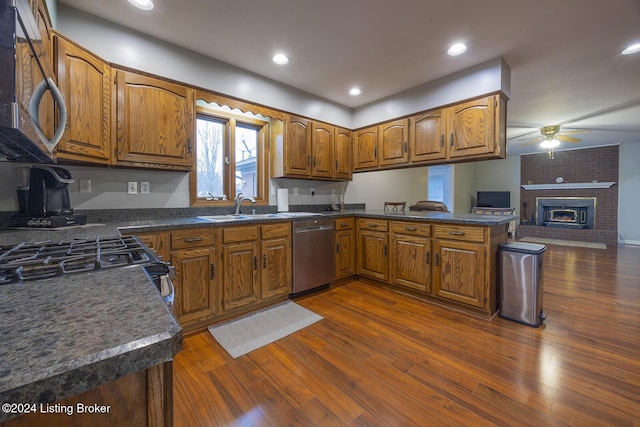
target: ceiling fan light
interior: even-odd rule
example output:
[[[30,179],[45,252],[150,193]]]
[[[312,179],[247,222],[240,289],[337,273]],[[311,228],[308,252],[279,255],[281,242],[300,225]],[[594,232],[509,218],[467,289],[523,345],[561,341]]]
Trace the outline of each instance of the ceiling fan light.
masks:
[[[548,149],[556,147],[560,145],[560,143],[558,140],[554,139],[547,139],[540,144],[540,147],[543,148]]]
[[[636,43],[629,46],[622,51],[621,54],[626,55],[632,54],[635,53],[640,52],[640,43]]]

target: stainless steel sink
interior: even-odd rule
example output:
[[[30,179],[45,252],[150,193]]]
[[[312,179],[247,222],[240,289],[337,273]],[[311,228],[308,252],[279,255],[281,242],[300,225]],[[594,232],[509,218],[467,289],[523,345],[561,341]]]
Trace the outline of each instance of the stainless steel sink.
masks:
[[[241,214],[237,215],[233,214],[220,215],[204,216],[198,216],[198,218],[213,222],[225,222],[237,220],[263,219],[268,218],[281,218],[284,216],[274,213],[266,213],[262,214]]]

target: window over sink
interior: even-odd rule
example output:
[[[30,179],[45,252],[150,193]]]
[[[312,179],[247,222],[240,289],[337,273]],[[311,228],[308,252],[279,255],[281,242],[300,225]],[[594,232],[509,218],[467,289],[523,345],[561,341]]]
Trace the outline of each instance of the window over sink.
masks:
[[[236,113],[222,107],[198,106],[196,110],[196,132],[195,167],[191,173],[191,204],[199,206],[208,205],[222,205],[231,203],[236,196],[241,193],[246,197],[253,197],[257,203],[268,203],[266,167],[267,163],[266,152],[269,121],[250,114]]]

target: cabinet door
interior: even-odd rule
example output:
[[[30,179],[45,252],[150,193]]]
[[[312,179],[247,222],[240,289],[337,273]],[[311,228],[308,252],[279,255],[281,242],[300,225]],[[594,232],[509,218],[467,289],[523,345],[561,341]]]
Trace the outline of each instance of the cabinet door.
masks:
[[[408,123],[408,119],[403,119],[386,123],[379,126],[379,132],[381,157],[379,162],[381,166],[388,165],[396,165],[408,162],[409,156]]]
[[[335,128],[335,136],[334,145],[335,143],[334,157],[335,167],[333,177],[336,179],[346,179],[348,180],[352,179],[353,166],[352,164],[353,142],[352,131],[341,128]]]
[[[421,236],[415,236],[393,233],[391,247],[391,283],[401,286],[429,293],[431,290],[430,276],[431,278],[431,243],[429,238]]]
[[[389,276],[388,249],[388,233],[368,230],[359,230],[359,234],[357,252],[357,268],[358,274],[374,278],[379,280],[388,281]]]
[[[171,256],[175,271],[174,285],[175,289],[175,299],[174,303],[175,313],[180,322],[184,325],[209,318],[216,313],[216,304],[214,279],[215,271],[215,252],[213,248],[197,248],[171,252]]]
[[[483,307],[485,303],[484,279],[484,262],[486,254],[484,250],[484,245],[460,241],[454,241],[435,239],[434,246],[436,275],[435,282],[435,295],[451,300],[477,307]]]
[[[257,301],[259,297],[257,282],[257,242],[249,242],[226,245],[223,248],[223,258],[224,268],[222,290],[223,290],[222,301],[223,310],[227,311],[253,303]]]
[[[354,154],[354,170],[361,169],[375,168],[378,167],[378,127],[370,127],[372,128],[361,129],[355,133]]]
[[[442,110],[436,110],[410,118],[410,162],[417,162],[446,159],[447,153],[445,139],[445,122],[443,118]]]
[[[312,160],[311,177],[332,178],[334,166],[333,164],[334,154],[334,127],[314,122],[312,126]]]
[[[287,119],[284,145],[285,165],[285,174],[288,175],[310,176],[311,172],[311,122],[303,118],[289,115]]]
[[[291,251],[290,236],[285,237],[263,240],[261,244],[261,254],[262,258],[261,263],[261,295],[263,299],[279,295],[285,295],[291,293],[292,288],[291,269]]]
[[[345,230],[336,231],[335,236],[336,246],[335,269],[335,278],[337,279],[354,275],[355,273],[355,234],[353,229]]]
[[[497,96],[492,96],[477,100],[463,103],[454,106],[447,109],[448,121],[449,143],[449,154],[450,158],[481,155],[485,154],[492,153],[497,149],[497,138],[495,126],[495,113],[497,105]]]
[[[67,127],[58,146],[58,158],[81,161],[98,164],[106,164],[110,163],[111,131],[111,69],[108,63],[64,38],[56,36],[57,56],[57,73],[58,85],[66,102],[68,118]]]
[[[174,83],[126,71],[116,70],[116,121],[117,125],[116,146],[116,159],[119,164],[167,169],[189,170],[191,166],[191,151],[194,128],[194,90]]]

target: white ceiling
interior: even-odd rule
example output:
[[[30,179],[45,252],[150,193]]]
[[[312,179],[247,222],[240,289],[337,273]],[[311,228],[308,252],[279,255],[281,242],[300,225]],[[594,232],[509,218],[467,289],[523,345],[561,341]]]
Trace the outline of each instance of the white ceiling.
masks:
[[[545,151],[536,144],[524,146],[523,139],[536,137],[540,126],[560,124],[563,129],[587,129],[592,132],[576,135],[583,140],[577,144],[563,143],[557,150],[622,143],[640,143],[640,53],[621,56],[620,51],[630,44],[640,42],[640,0],[481,0],[319,0],[315,1],[293,0],[153,0],[156,8],[150,13],[131,8],[127,0],[58,0],[64,4],[278,81],[346,106],[354,108],[500,56],[511,66],[511,98],[508,104],[508,155]],[[458,40],[468,44],[468,52],[458,57],[447,57],[446,48]],[[287,66],[277,66],[270,61],[276,51],[286,52],[291,60]],[[359,86],[363,92],[358,98],[346,94],[351,86]]]

